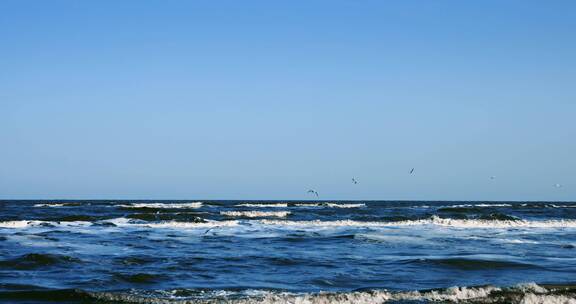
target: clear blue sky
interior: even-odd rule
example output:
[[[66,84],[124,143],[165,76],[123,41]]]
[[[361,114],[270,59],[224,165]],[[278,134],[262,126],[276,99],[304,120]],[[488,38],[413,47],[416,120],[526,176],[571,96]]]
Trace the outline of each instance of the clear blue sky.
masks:
[[[57,1],[4,0],[0,2],[0,198],[305,199],[307,188],[317,189],[321,199],[576,200],[576,1]],[[358,185],[351,184],[351,177],[358,178]],[[415,175],[407,174],[415,166]]]

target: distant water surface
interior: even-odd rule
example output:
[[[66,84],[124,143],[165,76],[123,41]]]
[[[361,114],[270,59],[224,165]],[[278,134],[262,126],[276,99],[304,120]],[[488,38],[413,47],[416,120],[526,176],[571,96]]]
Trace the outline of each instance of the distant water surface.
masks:
[[[558,202],[453,202],[231,201],[0,201],[0,302],[12,303],[194,303],[424,303],[432,301],[478,303],[576,303],[576,203]]]

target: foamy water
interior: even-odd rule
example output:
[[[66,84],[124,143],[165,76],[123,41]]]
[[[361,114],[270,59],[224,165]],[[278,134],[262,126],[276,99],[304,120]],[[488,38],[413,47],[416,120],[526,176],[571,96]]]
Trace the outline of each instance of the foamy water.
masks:
[[[137,203],[131,204],[115,205],[116,207],[129,208],[165,208],[171,209],[194,208],[198,208],[202,207],[203,203],[201,202],[190,202],[188,203]]]
[[[287,208],[289,204],[285,203],[241,203],[243,204],[238,204],[234,206],[241,207],[245,207],[264,208]]]
[[[262,211],[221,211],[220,214],[223,215],[233,217],[247,217],[251,218],[262,217],[285,217],[291,214],[291,212],[289,211],[272,211],[268,212]]]
[[[372,222],[347,220],[331,221],[322,221],[318,220],[310,221],[297,221],[275,220],[261,220],[260,224],[283,226],[296,226],[343,227],[391,227],[433,225],[438,226],[460,228],[483,228],[487,229],[494,228],[576,228],[576,220],[550,220],[546,221],[504,220],[470,220],[446,219],[435,217],[428,219],[409,221],[385,222]]]
[[[576,292],[572,287],[562,287],[554,289],[548,289],[533,283],[527,283],[509,287],[496,287],[492,286],[476,287],[457,286],[444,289],[428,291],[409,291],[403,292],[383,290],[376,290],[334,293],[327,292],[319,293],[308,293],[298,294],[283,292],[273,292],[262,290],[247,290],[239,292],[226,291],[206,293],[189,298],[173,295],[178,292],[159,293],[164,299],[155,299],[151,301],[150,295],[145,296],[132,293],[90,293],[93,298],[101,300],[140,303],[166,303],[164,301],[171,303],[219,303],[242,304],[347,304],[402,303],[408,301],[427,302],[474,303],[507,303],[530,304],[576,304],[574,296]]]
[[[295,206],[300,207],[317,207],[338,208],[359,208],[364,207],[367,205],[363,203],[345,204],[347,203],[296,203]]]
[[[346,202],[144,201],[28,202],[0,201],[0,301],[34,303],[40,299],[67,299],[73,304],[93,301],[125,303],[407,303],[573,303],[575,290],[572,284],[576,266],[576,203],[564,202]]]
[[[355,221],[351,220],[322,221],[318,220],[306,221],[273,220],[265,219],[254,221],[247,221],[243,222],[235,221],[184,222],[166,221],[151,223],[141,223],[125,218],[120,218],[102,221],[121,227],[132,227],[183,228],[227,226],[234,225],[251,225],[255,224],[282,227],[300,227],[304,228],[323,227],[394,227],[417,226],[438,226],[452,228],[508,229],[511,228],[519,229],[540,228],[538,229],[553,228],[576,228],[576,220],[555,220],[537,221],[515,220],[469,220],[447,219],[434,216],[428,219],[406,221],[384,222]],[[99,222],[74,221],[64,222],[48,221],[26,220],[12,221],[0,222],[0,228],[24,228],[36,226],[66,226],[70,227],[77,226],[91,226]],[[220,214],[229,217],[263,218],[270,217],[286,217],[292,213],[289,211],[265,212],[261,211],[221,211]]]

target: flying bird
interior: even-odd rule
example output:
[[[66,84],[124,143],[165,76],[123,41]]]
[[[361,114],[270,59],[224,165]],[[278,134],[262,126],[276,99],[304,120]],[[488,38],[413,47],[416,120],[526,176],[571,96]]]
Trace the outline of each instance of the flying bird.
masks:
[[[352,182],[355,184],[359,184],[358,183],[355,179],[356,178],[352,178]]]
[[[317,191],[311,189],[306,192],[309,193],[316,195],[317,198],[319,195]]]
[[[413,173],[415,169],[416,168],[412,168],[410,171],[410,174],[414,174]]]
[[[495,176],[490,176],[490,179],[493,180],[495,179]]]
[[[554,185],[555,188],[561,188],[562,186],[562,185],[557,183],[557,184]]]

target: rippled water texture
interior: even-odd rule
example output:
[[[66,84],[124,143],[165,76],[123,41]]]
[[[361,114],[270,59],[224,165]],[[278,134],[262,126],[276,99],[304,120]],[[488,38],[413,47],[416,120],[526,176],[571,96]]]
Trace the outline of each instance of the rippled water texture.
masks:
[[[528,202],[360,202],[136,201],[0,201],[0,303],[44,303],[51,300],[57,303],[381,303],[423,303],[431,301],[478,303],[576,303],[576,203]]]

